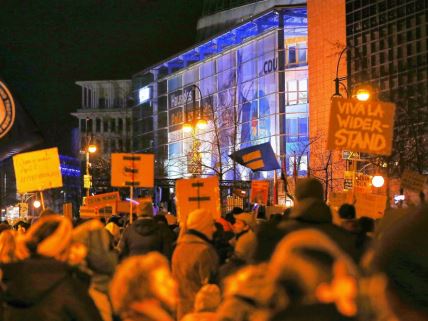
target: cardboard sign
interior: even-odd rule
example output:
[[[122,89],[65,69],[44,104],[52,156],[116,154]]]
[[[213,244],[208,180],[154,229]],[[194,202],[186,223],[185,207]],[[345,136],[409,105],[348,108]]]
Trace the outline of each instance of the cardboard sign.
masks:
[[[350,150],[354,152],[361,152],[382,155],[390,155],[392,150],[393,127],[394,123],[395,104],[382,102],[377,100],[361,102],[356,99],[346,99],[339,97],[333,97],[331,105],[329,129],[327,148],[331,150],[338,149]]]
[[[40,150],[32,152],[23,153],[13,156],[13,161],[16,179],[17,191],[22,194],[27,192],[40,191],[47,189],[61,187],[63,186],[62,181],[62,177],[60,167],[60,162],[57,148],[51,148],[49,149]]]
[[[220,199],[219,184],[217,176],[206,178],[182,179],[176,181],[176,197],[177,215],[180,222],[184,222],[186,220],[189,213],[196,209],[203,208],[212,213],[214,219],[220,218],[221,212],[221,206]]]
[[[115,206],[111,207],[105,207],[106,211],[97,210],[97,209],[93,207],[81,206],[80,209],[80,215],[79,213],[80,218],[84,218],[95,219],[102,217],[110,217],[110,216],[115,214]]]
[[[120,201],[120,199],[119,192],[110,192],[112,193],[108,193],[98,194],[93,196],[89,196],[85,198],[85,206],[90,207],[94,207],[99,208],[104,206],[116,204],[116,202]]]
[[[402,188],[412,190],[418,192],[423,191],[427,178],[427,176],[419,174],[419,173],[406,169],[405,169],[402,175],[401,180],[401,186]]]
[[[352,193],[345,191],[341,192],[330,192],[329,195],[329,200],[328,202],[330,207],[334,209],[334,210],[338,210],[342,205],[348,203],[352,203]]]
[[[357,217],[366,216],[370,217],[374,219],[378,219],[383,217],[386,206],[387,196],[385,195],[381,195],[369,193],[364,193],[356,192],[354,196],[355,198],[355,205],[354,203],[356,209]]]
[[[129,186],[152,188],[154,185],[154,154],[136,154],[114,153],[111,156],[111,185],[118,187],[131,187]]]
[[[269,181],[263,180],[265,181],[252,181],[251,184],[250,202],[252,203],[256,203],[266,205],[268,201],[269,189]]]

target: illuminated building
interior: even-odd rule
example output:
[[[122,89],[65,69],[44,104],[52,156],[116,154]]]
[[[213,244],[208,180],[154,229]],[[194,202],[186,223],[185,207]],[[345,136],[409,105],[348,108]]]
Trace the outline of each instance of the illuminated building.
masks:
[[[202,100],[198,93],[195,98],[196,104],[201,104],[209,124],[208,128],[196,134],[201,143],[200,150],[204,175],[211,175],[220,164],[226,168],[223,179],[233,179],[232,162],[228,156],[233,150],[270,141],[276,155],[285,162],[289,173],[293,171],[293,159],[299,159],[298,173],[305,176],[307,168],[309,133],[308,116],[309,112],[308,95],[308,22],[306,5],[296,6],[282,6],[274,7],[255,16],[164,61],[152,66],[133,76],[133,94],[137,103],[133,110],[133,151],[156,153],[157,169],[156,177],[179,178],[187,175],[188,153],[192,145],[192,136],[182,132],[185,111],[192,108],[192,88],[194,84],[201,90]],[[269,172],[253,175],[248,169],[238,166],[237,178],[244,180],[252,178],[271,178],[273,174]],[[233,129],[237,128],[236,140]]]

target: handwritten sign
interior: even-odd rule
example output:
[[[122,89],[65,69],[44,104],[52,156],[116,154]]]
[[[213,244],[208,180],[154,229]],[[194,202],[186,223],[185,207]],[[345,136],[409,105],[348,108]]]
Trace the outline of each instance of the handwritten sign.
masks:
[[[85,198],[85,206],[90,207],[95,207],[99,208],[103,206],[110,205],[114,204],[120,200],[119,192],[110,192],[112,193],[108,193],[98,194],[93,196],[89,196]]]
[[[254,179],[251,183],[251,187],[250,200],[251,203],[255,203],[262,204],[266,205],[268,201],[269,187],[269,181],[264,180],[260,181],[255,181]]]
[[[327,146],[329,150],[340,149],[351,150],[354,152],[361,152],[382,155],[390,155],[392,150],[392,143],[395,106],[393,103],[387,103],[375,100],[373,101],[361,102],[355,99],[346,99],[339,97],[333,97],[331,105],[329,131]]]
[[[154,154],[137,154],[113,153],[111,156],[111,185],[118,187],[131,187],[129,186],[152,188],[154,185]]]
[[[57,148],[52,148],[48,149],[40,150],[32,152],[23,153],[13,156],[13,161],[16,179],[17,189],[18,193],[23,193],[35,191],[40,191],[52,188],[62,187],[62,179],[60,167],[60,162]]]
[[[419,174],[419,173],[406,169],[405,169],[402,175],[401,180],[401,187],[405,189],[413,190],[414,191],[419,192],[424,190],[424,186],[426,182],[427,178],[427,176]]]
[[[221,214],[220,201],[219,194],[220,196],[218,178],[214,176],[207,178],[181,179],[176,181],[176,197],[177,213],[179,221],[183,222],[187,219],[187,215],[195,209],[203,208],[212,213],[214,219],[219,218]]]
[[[382,218],[384,214],[384,211],[386,207],[387,195],[381,195],[369,193],[364,193],[356,192],[354,196],[355,198],[355,205],[357,217],[366,216],[370,217],[374,219]]]

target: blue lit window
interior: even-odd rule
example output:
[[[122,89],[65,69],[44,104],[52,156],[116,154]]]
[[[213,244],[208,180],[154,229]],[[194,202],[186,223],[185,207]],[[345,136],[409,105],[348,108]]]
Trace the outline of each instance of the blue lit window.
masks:
[[[168,80],[168,92],[172,92],[176,90],[177,89],[182,87],[182,79],[181,75],[179,75],[173,78],[169,79]]]

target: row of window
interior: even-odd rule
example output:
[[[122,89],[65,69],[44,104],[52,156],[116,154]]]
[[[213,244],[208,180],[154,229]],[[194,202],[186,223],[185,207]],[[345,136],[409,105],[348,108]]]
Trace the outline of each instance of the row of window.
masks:
[[[81,119],[80,122],[80,129],[81,133],[90,132],[100,133],[101,132],[121,133],[126,131],[130,132],[131,121],[130,123],[130,118],[127,118],[126,125],[126,130],[124,127],[124,119],[120,118],[116,118],[106,119],[95,118],[95,119]]]

